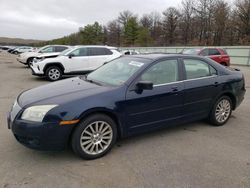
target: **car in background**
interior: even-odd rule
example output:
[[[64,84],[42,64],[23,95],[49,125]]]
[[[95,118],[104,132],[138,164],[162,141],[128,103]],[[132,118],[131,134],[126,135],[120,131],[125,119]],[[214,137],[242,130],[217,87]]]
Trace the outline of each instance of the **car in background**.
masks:
[[[108,62],[121,56],[122,54],[118,51],[116,47],[104,46],[77,46],[67,50],[63,52],[58,56],[54,58],[40,59],[34,59],[30,66],[33,75],[44,76],[50,81],[54,81],[59,80],[62,76],[67,74],[71,75],[91,72],[104,64]]]
[[[36,51],[32,52],[26,52],[21,54],[17,56],[17,61],[25,65],[29,65],[33,60],[35,58],[41,55],[42,53],[44,58],[50,58],[58,56],[61,52],[69,48],[71,46],[61,45],[49,45],[41,48]]]
[[[182,52],[182,54],[197,55],[199,55],[208,57],[224,66],[230,66],[230,58],[225,49],[219,48],[192,48],[188,49],[184,49]]]
[[[126,50],[124,50],[120,52],[124,55],[136,55],[140,54],[138,51],[130,49]]]
[[[17,54],[15,55],[20,54],[26,52],[31,52],[35,51],[35,48],[34,48],[30,46],[20,46],[22,47],[18,47],[11,51],[13,52],[10,53],[15,54]]]
[[[15,101],[8,116],[8,127],[13,133],[18,142],[30,148],[42,150],[62,150],[70,144],[76,154],[85,159],[93,159],[101,157],[110,151],[118,138],[122,138],[171,126],[204,119],[208,119],[213,126],[222,126],[228,121],[232,113],[243,101],[245,93],[245,83],[243,73],[234,69],[224,67],[208,58],[176,54],[172,55],[150,54],[151,55],[124,56],[107,63],[88,75],[71,78],[38,87],[21,93]]]
[[[12,53],[13,51],[19,47],[20,46],[10,46],[8,50],[7,48],[7,52],[9,53]]]

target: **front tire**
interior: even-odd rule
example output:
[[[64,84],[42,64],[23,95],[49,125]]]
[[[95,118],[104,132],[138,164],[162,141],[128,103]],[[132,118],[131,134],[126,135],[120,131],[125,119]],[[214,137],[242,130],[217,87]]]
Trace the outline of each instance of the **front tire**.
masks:
[[[72,146],[73,151],[79,156],[84,159],[90,160],[102,157],[110,151],[112,147],[115,143],[117,138],[117,132],[116,123],[110,117],[103,114],[96,114],[88,117],[81,122],[75,130],[72,136],[71,144]]]
[[[223,96],[219,98],[214,105],[209,117],[210,123],[215,126],[221,126],[225,124],[227,122],[231,115],[232,111],[232,103],[231,99],[227,96]]]
[[[61,79],[62,75],[62,71],[59,67],[55,66],[50,66],[52,67],[48,67],[45,72],[46,78],[50,81],[56,81],[60,79]]]

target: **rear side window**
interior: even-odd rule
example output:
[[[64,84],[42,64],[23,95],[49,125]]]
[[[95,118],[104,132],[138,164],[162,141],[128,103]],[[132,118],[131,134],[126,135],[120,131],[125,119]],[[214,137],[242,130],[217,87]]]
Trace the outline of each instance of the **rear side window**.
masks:
[[[221,55],[219,51],[216,49],[209,49],[209,55]]]
[[[208,56],[209,54],[209,53],[208,49],[203,49],[200,54],[200,55],[204,56]]]
[[[55,52],[61,52],[67,49],[67,47],[63,46],[55,46]]]
[[[96,56],[105,55],[109,55],[113,54],[112,51],[106,48],[88,48],[88,55],[91,56]]]
[[[213,74],[216,74],[216,70],[208,64],[205,62],[200,60],[192,59],[185,59],[183,60],[186,72],[186,78],[189,79],[193,79],[205,77],[210,76]],[[213,72],[212,74],[210,73]]]

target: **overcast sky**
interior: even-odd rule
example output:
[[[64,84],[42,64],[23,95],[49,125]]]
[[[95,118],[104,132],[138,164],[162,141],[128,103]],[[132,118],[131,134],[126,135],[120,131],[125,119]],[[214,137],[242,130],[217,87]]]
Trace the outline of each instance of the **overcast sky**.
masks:
[[[96,21],[102,24],[105,24],[109,21],[118,17],[119,13],[124,10],[129,10],[140,16],[144,13],[149,13],[153,11],[161,12],[165,10],[167,7],[172,6],[178,7],[181,1],[182,0],[103,0],[0,0],[0,37],[14,37],[30,39],[42,39],[44,40],[58,38],[69,34],[78,31],[78,28]]]

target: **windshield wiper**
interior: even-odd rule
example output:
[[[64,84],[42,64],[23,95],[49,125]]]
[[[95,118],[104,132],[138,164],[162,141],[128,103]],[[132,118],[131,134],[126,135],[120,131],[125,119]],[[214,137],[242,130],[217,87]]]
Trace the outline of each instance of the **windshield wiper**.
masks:
[[[87,78],[87,75],[80,76],[81,80],[82,78],[83,80],[88,82],[91,83],[101,86],[102,86],[102,84],[98,82]]]

